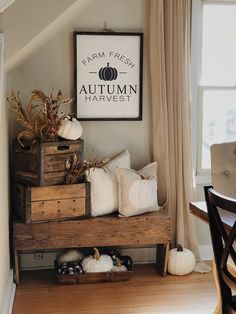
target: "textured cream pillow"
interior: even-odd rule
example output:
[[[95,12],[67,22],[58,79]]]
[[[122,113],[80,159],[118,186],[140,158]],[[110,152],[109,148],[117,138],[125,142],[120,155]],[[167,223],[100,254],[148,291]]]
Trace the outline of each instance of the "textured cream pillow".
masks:
[[[130,168],[130,155],[128,150],[126,150],[114,158],[109,161],[103,168],[99,168],[91,169],[90,173],[87,175],[87,179],[90,183],[91,191],[91,214],[93,217],[108,214],[113,212],[118,211],[118,183],[116,177],[115,170],[119,167],[126,168]]]
[[[119,210],[120,216],[124,216],[127,217],[142,214],[146,212],[150,212],[159,210],[160,208],[158,204],[157,193],[157,180],[156,176],[157,168],[157,163],[153,162],[137,172],[131,169],[126,169],[120,168],[116,169],[116,173],[119,185]]]

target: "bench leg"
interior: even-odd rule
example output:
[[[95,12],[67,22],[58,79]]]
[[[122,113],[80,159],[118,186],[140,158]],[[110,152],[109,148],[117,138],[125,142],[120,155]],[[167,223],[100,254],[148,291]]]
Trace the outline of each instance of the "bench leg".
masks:
[[[19,258],[18,252],[15,249],[14,253],[14,257],[15,271],[15,282],[18,287],[19,284],[19,275],[20,271]]]
[[[168,254],[169,248],[169,243],[164,243],[166,244],[157,244],[156,261],[156,263],[157,269],[162,276],[165,276],[167,271]]]

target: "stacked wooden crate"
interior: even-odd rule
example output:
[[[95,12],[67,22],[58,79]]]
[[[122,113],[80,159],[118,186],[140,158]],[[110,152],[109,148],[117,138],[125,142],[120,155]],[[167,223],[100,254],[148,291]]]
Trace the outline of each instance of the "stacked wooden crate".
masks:
[[[76,154],[76,159],[82,163],[83,159],[83,151],[84,143],[82,139],[70,141],[41,142],[31,143],[23,147],[16,140],[14,143],[14,172],[15,176],[14,183],[14,197],[13,206],[15,215],[26,223],[54,220],[70,219],[81,217],[85,217],[89,215],[90,207],[89,182],[74,184],[65,184],[66,171],[66,164],[71,163]]]

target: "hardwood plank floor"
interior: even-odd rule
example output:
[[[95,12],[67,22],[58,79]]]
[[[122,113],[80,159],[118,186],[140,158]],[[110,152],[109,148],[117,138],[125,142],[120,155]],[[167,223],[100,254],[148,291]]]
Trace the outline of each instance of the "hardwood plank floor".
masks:
[[[156,272],[154,265],[135,265],[134,273],[130,281],[125,282],[71,285],[58,285],[56,281],[54,272],[49,270],[22,272],[20,285],[17,289],[14,303],[13,314],[109,314],[152,314],[156,313],[161,314],[212,314],[216,303],[216,290],[214,284],[212,273],[208,273],[204,274],[194,273],[184,276],[174,276],[168,275],[163,278]]]

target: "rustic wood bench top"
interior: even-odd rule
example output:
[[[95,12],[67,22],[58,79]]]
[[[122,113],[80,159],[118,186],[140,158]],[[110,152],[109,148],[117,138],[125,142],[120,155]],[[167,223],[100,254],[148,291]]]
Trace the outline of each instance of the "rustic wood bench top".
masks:
[[[75,220],[70,220],[54,222],[36,223],[26,224],[18,222],[13,222],[14,245],[16,272],[16,281],[19,282],[19,264],[18,257],[19,253],[28,252],[38,250],[47,250],[63,248],[85,247],[108,246],[129,246],[152,245],[158,245],[159,251],[163,258],[160,262],[163,269],[163,275],[165,272],[163,264],[165,264],[166,250],[171,240],[171,219],[170,215],[164,212],[153,212],[137,216],[125,218],[114,215],[108,215],[100,217]],[[165,252],[163,253],[163,248]]]

